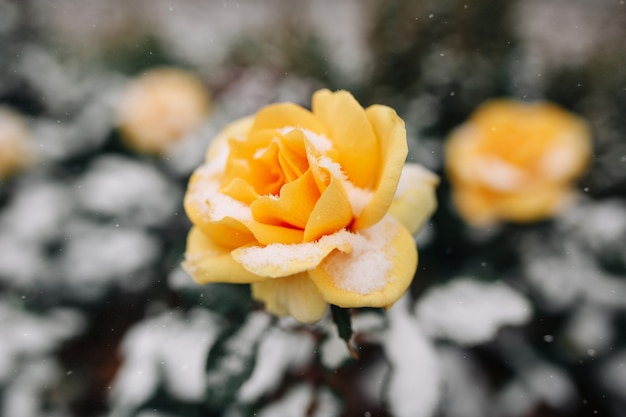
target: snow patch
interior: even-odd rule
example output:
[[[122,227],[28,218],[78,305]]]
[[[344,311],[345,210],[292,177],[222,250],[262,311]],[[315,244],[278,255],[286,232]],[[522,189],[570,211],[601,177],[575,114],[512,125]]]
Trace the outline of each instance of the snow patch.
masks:
[[[67,241],[59,257],[59,263],[65,283],[77,294],[83,297],[92,298],[100,296],[105,289],[116,283],[127,289],[135,289],[145,284],[145,280],[141,280],[135,274],[148,267],[158,256],[160,249],[159,244],[156,239],[142,230],[127,228],[123,229],[110,226],[97,226],[86,223],[78,222],[69,227]]]
[[[127,158],[116,156],[106,156],[99,158],[90,165],[88,171],[78,182],[79,186],[77,190],[79,205],[88,212],[115,219],[116,223],[132,225],[145,225],[150,226],[162,224],[169,217],[173,215],[181,198],[180,191],[155,168],[144,163],[140,163]]]
[[[221,329],[221,325],[216,315],[203,309],[194,309],[184,316],[178,311],[169,311],[157,317],[142,321],[129,330],[122,342],[122,350],[124,361],[113,383],[111,394],[111,399],[114,406],[114,415],[125,415],[150,397],[161,381],[167,390],[178,399],[189,401],[198,401],[203,397],[205,390],[205,382],[204,363],[209,349],[215,342]]]
[[[384,352],[391,366],[391,371],[386,394],[391,414],[397,417],[431,417],[436,410],[440,396],[440,373],[438,360],[433,346],[431,342],[422,331],[418,322],[408,311],[408,296],[403,296],[388,313],[390,326],[382,342]]]
[[[317,241],[294,244],[282,244],[276,243],[263,246],[252,246],[238,249],[233,252],[234,259],[241,263],[244,268],[256,273],[262,270],[267,270],[267,276],[278,277],[314,268],[333,250],[350,251],[353,244],[358,238],[353,234],[343,229],[333,234],[324,236]]]
[[[460,278],[447,285],[432,289],[426,293],[416,307],[415,311],[426,333],[434,337],[440,337],[452,340],[458,343],[467,345],[483,343],[493,339],[500,327],[508,325],[521,325],[528,321],[531,315],[531,307],[526,298],[503,283],[483,283],[467,278]]]
[[[311,335],[307,334],[290,332],[277,328],[272,328],[265,336],[261,342],[257,354],[255,367],[249,379],[245,381],[238,393],[239,400],[246,403],[253,403],[262,396],[273,391],[278,385],[287,372],[301,368],[309,363],[313,356],[315,346]]]
[[[313,399],[313,390],[310,385],[301,383],[290,389],[281,399],[280,399],[268,405],[257,413],[257,417],[286,417],[303,416],[307,415],[307,411]]]
[[[48,312],[46,318],[27,313],[2,299],[0,303],[0,333],[2,341],[0,345],[0,382],[4,383],[16,372],[18,363],[24,358],[37,358],[57,348],[63,341],[76,334],[81,330],[84,324],[80,317],[72,310],[57,309]]]

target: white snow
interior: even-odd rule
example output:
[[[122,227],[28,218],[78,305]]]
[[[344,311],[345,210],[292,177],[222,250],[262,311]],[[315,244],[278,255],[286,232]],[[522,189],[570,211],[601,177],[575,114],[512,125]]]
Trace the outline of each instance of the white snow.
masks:
[[[546,362],[527,370],[522,376],[523,381],[533,394],[551,406],[556,409],[562,409],[571,405],[573,401],[577,398],[576,388],[565,371]]]
[[[210,391],[218,395],[225,389],[225,385],[234,375],[238,375],[245,371],[249,358],[253,355],[253,350],[270,325],[270,315],[262,311],[254,311],[247,316],[246,321],[230,339],[224,345],[227,354],[221,358],[212,370],[206,376],[206,386]]]
[[[11,235],[15,239],[36,243],[40,243],[58,237],[62,226],[73,213],[74,209],[74,200],[69,188],[59,183],[44,181],[36,181],[28,182],[24,181],[6,207],[0,212],[0,227],[5,235]]]
[[[490,415],[490,394],[484,372],[470,353],[457,347],[449,346],[439,346],[438,351],[444,388],[444,394],[441,401],[443,415],[450,417],[484,417]]]
[[[328,170],[332,176],[341,182],[345,190],[352,209],[353,216],[358,217],[367,206],[371,200],[373,193],[372,191],[358,187],[350,181],[339,164],[328,157],[324,156],[319,159],[319,166]]]
[[[340,400],[335,393],[332,392],[330,388],[325,387],[321,387],[317,390],[315,402],[315,407],[310,417],[339,417],[342,413],[342,405]]]
[[[260,344],[257,354],[255,367],[249,379],[244,382],[238,393],[238,400],[247,403],[253,403],[262,396],[272,392],[282,380],[287,372],[295,372],[311,362],[316,346],[311,334],[286,331],[274,326],[267,332]]]
[[[197,308],[184,315],[177,311],[168,311],[156,317],[143,320],[130,329],[122,342],[123,363],[112,385],[111,398],[115,415],[122,415],[148,399],[160,382],[164,384],[169,393],[180,400],[191,401],[199,400],[204,396],[205,384],[204,364],[208,351],[215,342],[221,328],[221,323],[216,314]]]
[[[397,417],[429,417],[433,416],[437,408],[441,393],[440,386],[441,379],[438,359],[433,344],[421,330],[418,320],[408,312],[408,296],[404,296],[388,312],[390,326],[383,338],[382,344],[385,355],[391,366],[391,370],[387,388],[386,396],[391,414]]]
[[[525,323],[530,319],[532,311],[528,300],[522,295],[505,284],[499,282],[495,283],[484,283],[468,278],[457,278],[449,284],[431,289],[422,298],[416,306],[415,312],[426,333],[433,337],[439,337],[451,340],[457,343],[469,345],[483,343],[492,339],[501,327],[509,325],[520,325]]]
[[[386,217],[370,228],[361,231],[352,235],[351,244],[352,249],[350,253],[336,252],[329,256],[322,267],[326,273],[333,277],[335,285],[341,289],[362,294],[368,294],[384,288],[391,278],[390,273],[393,267],[393,259],[395,255],[393,247],[389,244],[394,237],[397,230],[389,217]]]
[[[620,258],[626,262],[626,245],[622,245],[626,238],[626,203],[619,199],[608,199],[600,201],[584,200],[579,202],[557,218],[557,225],[560,232],[571,234],[587,247],[600,256]]]
[[[48,312],[46,316],[39,316],[25,312],[17,305],[3,298],[0,302],[0,345],[0,382],[4,382],[12,376],[19,368],[21,358],[38,358],[58,347],[63,341],[76,334],[83,328],[84,323],[74,311],[62,309],[56,309]]]
[[[331,140],[325,136],[317,134],[307,129],[299,128],[303,133],[307,139],[320,154],[324,154],[332,149],[333,145]]]
[[[508,417],[527,415],[537,404],[545,403],[555,410],[573,411],[577,395],[576,389],[573,383],[565,372],[559,368],[541,361],[537,362],[534,361],[525,365],[525,369],[519,369],[520,377],[513,380],[501,390],[491,404],[497,415]]]
[[[343,229],[333,234],[324,236],[317,241],[294,244],[283,244],[275,243],[264,246],[252,246],[239,248],[232,253],[235,260],[241,263],[244,268],[257,273],[262,269],[266,270],[267,276],[280,277],[288,273],[292,274],[314,268],[333,250],[350,251],[358,236]]]
[[[173,215],[180,203],[182,197],[180,189],[175,186],[158,170],[150,165],[119,156],[103,156],[91,163],[86,173],[77,182],[77,194],[80,207],[88,212],[114,219],[116,223],[124,225],[140,225],[153,226],[161,224]]]
[[[25,242],[18,239],[11,235],[8,234],[0,236],[0,270],[0,281],[8,285],[13,288],[21,288],[23,289],[32,288],[42,281],[41,278],[45,272],[49,272],[50,263],[39,246],[38,242]]]
[[[151,265],[158,256],[160,249],[158,241],[152,236],[140,229],[124,228],[117,228],[113,226],[96,226],[92,224],[78,221],[69,227],[64,249],[60,254],[58,260],[63,282],[77,295],[88,298],[99,297],[104,290],[115,284],[127,289],[139,289],[147,283],[137,274]]]
[[[267,406],[260,410],[257,414],[258,417],[285,417],[304,416],[307,414],[307,410],[313,399],[313,390],[310,385],[303,383],[299,383],[293,387],[280,399],[271,403]]]
[[[250,207],[219,191],[220,185],[219,181],[213,178],[215,174],[222,162],[220,156],[219,160],[206,164],[196,170],[194,175],[199,175],[201,179],[194,183],[188,190],[188,197],[194,200],[207,220],[218,221],[228,217],[244,221],[248,221],[252,220],[252,215]]]
[[[345,362],[351,357],[345,342],[344,340],[340,338],[335,323],[330,320],[325,320],[323,324],[326,335],[319,347],[320,353],[320,360],[323,366],[331,370],[337,369],[341,364]]]
[[[58,383],[62,376],[62,371],[60,366],[54,359],[42,358],[35,360],[31,359],[25,362],[20,369],[15,371],[14,377],[10,384],[6,387],[3,393],[3,400],[0,407],[0,412],[2,416],[21,417],[52,416],[59,416],[63,415],[61,410],[55,410],[55,405],[47,404],[45,400],[45,394],[51,387]]]
[[[591,257],[588,251],[583,249],[574,239],[564,241],[559,237],[558,251],[554,251],[550,243],[546,246],[545,237],[533,236],[521,242],[521,248],[520,252],[524,260],[523,264],[527,280],[540,295],[548,307],[558,310],[564,309],[584,300],[609,307],[620,308],[626,308],[626,284],[618,277],[613,276],[600,269]]]

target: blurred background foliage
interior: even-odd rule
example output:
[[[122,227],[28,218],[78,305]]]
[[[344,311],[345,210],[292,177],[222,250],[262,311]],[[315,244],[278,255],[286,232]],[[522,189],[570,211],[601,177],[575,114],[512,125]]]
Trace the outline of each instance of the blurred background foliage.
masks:
[[[400,0],[140,1],[0,0],[0,105],[20,114],[29,126],[36,163],[0,183],[0,407],[6,416],[374,416],[624,416],[626,407],[626,4],[617,0],[416,1]],[[276,101],[292,101],[308,107],[311,93],[319,88],[349,89],[363,105],[379,103],[394,107],[407,124],[410,158],[437,172],[443,180],[438,190],[440,208],[417,240],[421,261],[407,301],[386,313],[368,310],[352,313],[360,359],[352,359],[328,320],[312,327],[269,317],[251,300],[247,286],[195,285],[179,267],[189,224],[181,206],[189,173],[200,164],[207,143],[226,123]],[[467,226],[455,211],[443,166],[443,142],[482,102],[494,97],[552,101],[588,120],[593,133],[593,163],[578,185],[580,196],[575,205],[552,220],[526,225],[504,224],[482,230]],[[213,109],[204,126],[163,156],[141,155],[122,142],[116,122],[117,103],[127,83],[147,69],[171,65],[198,75],[212,98]],[[448,301],[469,296],[464,326],[451,307],[435,298],[435,289],[447,290]]]

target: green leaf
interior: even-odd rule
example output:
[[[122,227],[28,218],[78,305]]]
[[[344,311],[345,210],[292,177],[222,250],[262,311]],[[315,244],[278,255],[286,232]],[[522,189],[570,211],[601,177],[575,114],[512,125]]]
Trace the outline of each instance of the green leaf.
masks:
[[[350,341],[352,336],[351,317],[349,309],[342,308],[335,305],[331,305],[331,311],[334,323],[335,323],[340,338],[344,340],[350,353],[354,358],[358,358],[358,355],[354,346]]]

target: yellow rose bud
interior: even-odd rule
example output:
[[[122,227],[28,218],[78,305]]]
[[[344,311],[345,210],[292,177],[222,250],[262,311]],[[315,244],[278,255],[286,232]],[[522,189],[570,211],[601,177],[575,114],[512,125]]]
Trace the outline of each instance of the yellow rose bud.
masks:
[[[32,138],[31,133],[22,117],[10,109],[0,107],[0,179],[8,177],[15,174],[24,169],[33,162]]]
[[[301,322],[315,322],[322,317],[329,303],[342,307],[389,307],[402,296],[412,281],[417,265],[417,252],[412,235],[436,208],[435,190],[439,178],[415,164],[404,164],[407,154],[406,134],[403,122],[392,109],[381,105],[373,105],[364,110],[347,91],[320,90],[313,95],[312,112],[292,103],[280,103],[267,106],[254,115],[231,123],[215,138],[206,155],[206,162],[192,174],[184,201],[185,210],[193,225],[188,237],[184,268],[198,282],[252,283],[252,297],[264,303],[268,310],[277,315],[291,315]]]
[[[590,127],[582,119],[550,103],[525,103],[512,100],[501,99],[488,102],[478,108],[469,120],[451,133],[445,145],[446,168],[453,190],[453,199],[460,215],[469,223],[476,226],[486,226],[498,221],[531,222],[549,218],[560,210],[572,199],[572,182],[584,172],[589,162],[591,151]]]
[[[120,100],[118,110],[118,124],[122,138],[129,147],[137,151],[150,154],[162,154],[187,135],[192,133],[202,125],[210,111],[210,100],[207,92],[201,81],[191,73],[182,70],[171,68],[157,68],[143,74],[129,83]]]

